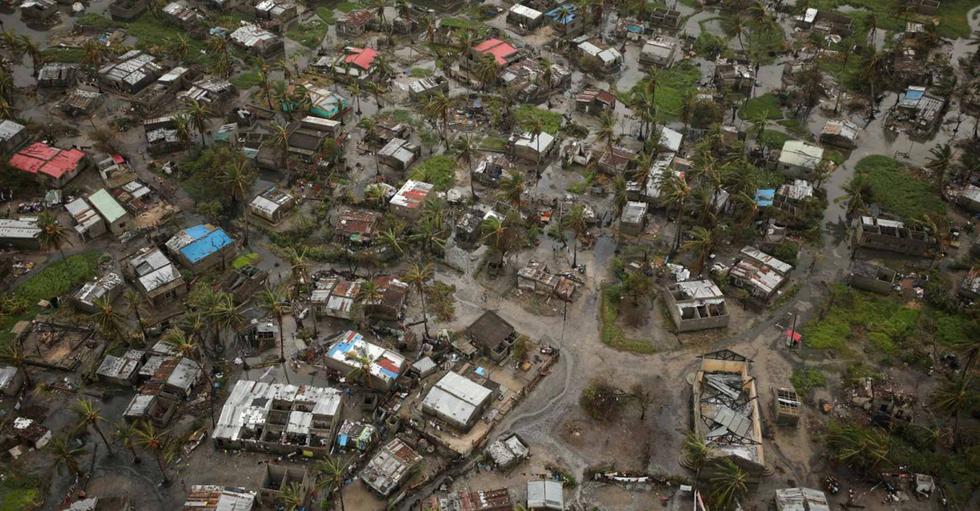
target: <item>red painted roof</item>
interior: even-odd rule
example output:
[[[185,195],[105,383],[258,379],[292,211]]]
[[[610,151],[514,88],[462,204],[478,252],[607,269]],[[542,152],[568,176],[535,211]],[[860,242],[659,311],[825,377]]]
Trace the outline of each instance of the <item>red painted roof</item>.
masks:
[[[344,59],[345,63],[353,64],[365,70],[369,70],[373,64],[374,59],[377,55],[377,51],[370,48],[348,48],[349,53]]]
[[[507,62],[506,58],[516,53],[518,51],[515,47],[508,43],[498,39],[493,38],[485,41],[472,48],[477,52],[483,54],[487,53],[492,54],[499,65],[505,65]]]
[[[39,172],[55,178],[59,178],[77,168],[81,160],[85,157],[85,153],[77,149],[65,150],[49,146],[40,141],[21,150],[8,161],[11,166],[25,172],[35,174]]]

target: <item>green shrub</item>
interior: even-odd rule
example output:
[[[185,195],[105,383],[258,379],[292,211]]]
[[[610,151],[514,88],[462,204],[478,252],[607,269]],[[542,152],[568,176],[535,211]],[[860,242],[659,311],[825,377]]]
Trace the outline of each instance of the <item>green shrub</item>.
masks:
[[[879,155],[874,155],[863,158],[856,164],[856,172],[867,177],[870,186],[873,200],[886,212],[894,214],[906,220],[918,220],[929,214],[945,214],[945,205],[934,189],[931,183],[925,181],[912,174],[906,167],[890,157]]]
[[[457,165],[456,158],[450,155],[443,154],[434,156],[415,166],[411,173],[411,179],[421,181],[432,184],[437,190],[444,191],[452,187],[455,181],[455,173]]]

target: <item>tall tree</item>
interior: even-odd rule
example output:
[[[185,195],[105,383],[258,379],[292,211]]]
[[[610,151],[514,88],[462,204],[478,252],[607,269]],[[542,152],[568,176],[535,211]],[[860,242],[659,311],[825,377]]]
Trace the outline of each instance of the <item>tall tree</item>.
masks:
[[[284,343],[284,332],[283,319],[290,307],[284,288],[282,286],[272,287],[267,286],[258,294],[258,302],[261,308],[273,316],[276,320],[279,331],[280,363],[285,362]]]
[[[314,466],[316,481],[316,487],[318,491],[322,491],[326,490],[328,500],[332,495],[337,498],[339,505],[338,507],[339,511],[345,511],[342,490],[346,473],[346,467],[340,459],[331,457],[327,457],[318,461]]]
[[[135,424],[122,419],[114,423],[114,430],[113,435],[132,455],[134,464],[139,464],[141,461],[135,449],[138,437],[138,426]]]
[[[134,288],[128,288],[124,291],[124,299],[130,312],[134,314],[139,329],[142,337],[145,341],[146,335],[145,324],[143,320],[143,311],[142,307],[145,301],[144,295]]]
[[[523,196],[525,189],[524,178],[522,174],[518,172],[514,172],[501,180],[498,193],[498,198],[512,205],[515,209],[519,209],[522,203]]]
[[[75,412],[79,420],[79,424],[83,427],[92,427],[101,438],[111,456],[113,452],[111,445],[100,426],[106,420],[102,415],[100,410],[94,406],[92,402],[84,398],[80,398],[75,405]]]
[[[938,193],[943,197],[949,169],[953,161],[952,146],[948,143],[943,143],[930,149],[930,159],[926,162],[926,167],[932,174]]]
[[[187,102],[187,114],[191,125],[200,135],[202,145],[207,147],[206,138],[206,133],[208,129],[209,118],[213,114],[205,104],[194,99],[189,99]]]
[[[66,258],[63,250],[65,244],[71,244],[70,234],[70,230],[62,226],[55,216],[46,211],[38,214],[38,226],[40,229],[39,239],[40,245],[46,249],[54,249],[58,251],[63,261]]]
[[[157,430],[151,422],[142,422],[137,431],[137,443],[152,453],[157,463],[162,476],[164,484],[169,484],[170,480],[169,476],[166,470],[165,459],[169,455],[170,439],[167,432]]]
[[[90,319],[100,334],[110,340],[125,340],[128,336],[125,317],[114,307],[108,297],[104,296],[96,300],[95,305],[95,312],[90,315]]]
[[[713,508],[723,511],[736,509],[745,498],[748,493],[749,476],[744,470],[729,458],[725,458],[710,464],[708,478],[711,499],[714,503]]]
[[[71,439],[63,435],[55,436],[48,444],[48,447],[54,456],[57,466],[62,466],[66,467],[70,474],[76,478],[80,478],[82,474],[77,458],[81,456],[86,452],[84,448],[74,446]]]
[[[581,204],[576,204],[569,212],[562,217],[562,229],[571,231],[573,235],[573,258],[572,267],[577,269],[577,249],[580,238],[585,235],[588,229],[588,225],[585,206]]]
[[[697,270],[699,274],[703,272],[706,258],[714,249],[718,242],[718,235],[717,231],[713,229],[709,229],[699,225],[694,227],[691,231],[691,239],[685,242],[681,246],[681,251],[694,253],[698,254]]]
[[[194,362],[204,378],[208,387],[209,403],[209,408],[212,425],[212,430],[216,425],[216,421],[214,409],[214,395],[216,391],[210,372],[205,365],[205,357],[200,344],[191,337],[187,336],[181,328],[173,328],[164,333],[163,340],[171,345],[181,356]]]
[[[415,262],[404,276],[405,282],[415,287],[419,295],[422,309],[424,330],[427,339],[429,336],[427,307],[425,289],[428,281],[432,279],[434,275],[434,271],[431,263],[427,263]]]
[[[932,406],[936,411],[953,420],[952,431],[952,444],[955,450],[959,448],[959,430],[961,414],[965,411],[969,412],[977,410],[977,391],[969,374],[964,372],[959,378],[947,378],[934,393]]]

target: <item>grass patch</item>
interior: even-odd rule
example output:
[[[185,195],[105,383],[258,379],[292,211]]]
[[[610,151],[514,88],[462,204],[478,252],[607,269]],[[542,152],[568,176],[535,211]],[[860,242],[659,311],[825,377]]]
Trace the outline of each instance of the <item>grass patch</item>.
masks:
[[[313,18],[312,21],[306,24],[297,26],[287,32],[286,37],[295,41],[308,48],[318,48],[322,42],[328,30],[328,24],[322,21]]]
[[[753,120],[765,115],[767,119],[774,120],[778,120],[783,118],[782,109],[777,98],[774,94],[768,93],[747,100],[739,110],[739,117],[745,120]]]
[[[492,136],[489,136],[482,139],[477,148],[482,151],[501,152],[506,152],[508,142],[505,138]]]
[[[897,8],[894,0],[814,0],[809,3],[810,7],[821,9],[832,9],[844,5],[867,9],[876,15],[878,28],[892,31],[901,31],[905,29],[906,17],[901,8]],[[938,32],[941,36],[951,38],[968,37],[971,31],[967,19],[967,12],[978,4],[974,0],[944,0],[935,16],[939,18]],[[932,16],[923,16],[913,12],[908,19],[928,19]],[[852,18],[866,18],[869,13],[859,13],[853,13]]]
[[[596,172],[590,172],[585,175],[583,180],[573,183],[567,187],[567,192],[580,195],[586,192],[593,182],[596,176]]]
[[[841,352],[848,352],[862,344],[866,344],[869,350],[891,356],[896,355],[911,363],[931,363],[927,348],[922,341],[923,335],[919,327],[921,314],[935,314],[932,310],[908,308],[897,299],[866,293],[839,285],[832,288],[832,304],[822,319],[809,323],[802,329],[804,345],[817,350],[833,350]]]
[[[753,61],[762,64],[767,64],[773,61],[777,53],[783,51],[786,46],[785,42],[786,38],[782,28],[776,23],[751,23],[751,28],[747,35],[743,37],[746,47],[747,53],[751,56]]]
[[[527,132],[530,125],[536,118],[540,122],[543,131],[553,135],[558,133],[561,126],[562,118],[561,114],[556,112],[539,108],[529,105],[522,105],[513,111],[517,124]]]
[[[324,6],[316,7],[316,13],[319,18],[328,24],[334,24],[336,20],[333,9]]]
[[[489,32],[489,27],[482,22],[456,17],[449,17],[440,19],[440,26],[456,30],[464,30],[472,32],[478,36]]]
[[[258,253],[254,252],[249,252],[237,257],[231,262],[232,269],[239,269],[245,266],[253,265],[261,259],[261,257]]]
[[[255,71],[246,71],[230,79],[230,82],[237,88],[241,90],[248,89],[252,87],[260,85],[262,82],[259,72]]]
[[[805,368],[803,369],[795,369],[791,377],[791,382],[798,395],[802,397],[808,395],[814,388],[826,386],[826,377],[821,371],[815,368]]]
[[[83,282],[93,278],[96,274],[99,259],[102,255],[98,252],[92,251],[69,256],[63,260],[59,260],[37,271],[11,293],[18,306],[17,309],[0,315],[0,345],[4,344],[11,337],[10,330],[16,322],[30,319],[37,315],[42,309],[36,304],[41,300],[60,296],[70,291]]]
[[[859,161],[856,166],[857,173],[866,176],[871,187],[873,201],[879,204],[883,210],[909,220],[920,219],[928,214],[945,214],[945,205],[933,189],[932,184],[913,175],[904,165],[889,157],[881,155],[871,155]]]
[[[785,142],[794,138],[788,134],[778,131],[766,129],[759,138],[759,143],[762,145],[771,149],[781,149]]]
[[[209,65],[212,60],[212,55],[201,52],[207,48],[205,42],[192,37],[176,24],[156,17],[152,13],[146,12],[135,21],[124,25],[129,35],[138,38],[137,47],[144,50],[154,47],[162,47],[182,36],[188,41],[188,51],[185,61],[190,64]]]
[[[104,16],[92,13],[85,13],[77,18],[75,21],[75,26],[81,28],[88,30],[103,31],[107,30],[117,25],[112,19]]]
[[[701,75],[700,70],[689,61],[682,61],[669,69],[663,70],[655,70],[657,82],[655,102],[657,109],[657,121],[662,122],[677,120],[680,115],[685,95],[696,88]],[[632,92],[641,91],[650,78],[646,77],[633,87]],[[629,103],[628,97],[620,97],[624,102]]]
[[[70,63],[81,63],[85,56],[85,52],[83,48],[65,47],[48,47],[41,51],[41,53],[45,62]]]
[[[627,338],[623,330],[617,323],[619,315],[619,303],[621,299],[620,289],[618,285],[606,285],[601,288],[600,319],[601,323],[600,334],[602,342],[613,349],[643,354],[655,353],[654,347],[647,340]]]
[[[0,482],[0,511],[29,511],[38,508],[43,502],[37,482],[31,479],[18,476],[9,473],[7,478]]]
[[[346,1],[342,1],[337,4],[335,8],[340,11],[346,13],[359,9],[363,8],[363,5],[357,2]]]
[[[433,70],[428,68],[412,67],[410,72],[411,77],[418,78],[424,78],[429,77],[433,75]]]
[[[452,187],[455,181],[455,173],[457,165],[456,158],[450,155],[440,154],[429,158],[423,162],[415,166],[412,171],[410,179],[426,182],[432,184],[437,190],[444,191]]]

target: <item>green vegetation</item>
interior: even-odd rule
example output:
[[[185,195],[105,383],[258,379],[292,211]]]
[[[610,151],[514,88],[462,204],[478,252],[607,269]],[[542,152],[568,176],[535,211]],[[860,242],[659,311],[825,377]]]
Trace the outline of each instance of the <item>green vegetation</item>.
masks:
[[[771,149],[781,149],[783,145],[786,141],[794,139],[794,137],[780,131],[765,129],[759,139],[760,144]]]
[[[831,303],[822,319],[809,323],[802,328],[804,346],[819,350],[833,350],[845,355],[862,352],[884,355],[885,363],[895,358],[912,366],[931,365],[933,350],[950,350],[970,337],[970,332],[975,326],[967,316],[953,312],[942,311],[927,305],[910,307],[897,298],[875,295],[839,285],[831,288]],[[872,355],[869,360],[877,358]]]
[[[429,77],[433,75],[433,70],[428,68],[413,67],[410,71],[410,75],[414,78],[422,78]]]
[[[777,23],[764,22],[752,22],[750,31],[744,38],[746,45],[746,49],[753,61],[762,64],[767,64],[774,60],[776,54],[784,50],[786,37],[782,29]]]
[[[211,62],[212,56],[201,51],[206,49],[205,42],[191,37],[178,25],[156,17],[152,13],[146,12],[133,22],[121,24],[126,28],[129,35],[138,38],[137,48],[148,49],[152,47],[160,47],[165,45],[181,36],[186,37],[188,49],[186,60],[190,64],[206,65]]]
[[[81,63],[85,56],[85,52],[83,48],[63,47],[48,47],[41,52],[45,62],[72,63]]]
[[[316,7],[316,12],[319,18],[328,24],[334,24],[335,22],[334,10],[324,6]]]
[[[411,179],[417,180],[433,184],[437,190],[444,191],[452,187],[455,180],[455,172],[457,165],[455,157],[451,155],[442,154],[434,156],[415,166],[411,174]]]
[[[865,9],[872,12],[859,12],[845,13],[857,21],[863,21],[873,12],[877,19],[878,28],[887,30],[900,32],[905,28],[905,24],[908,19],[928,19],[933,16],[923,16],[913,12],[908,14],[903,8],[905,4],[901,3],[896,6],[895,0],[812,0],[808,6],[820,9],[832,9],[844,5]],[[966,18],[969,10],[976,6],[975,0],[944,0],[935,16],[939,18],[938,32],[941,36],[950,38],[969,37],[971,30]]]
[[[508,142],[505,138],[500,137],[488,136],[481,140],[478,145],[478,149],[482,151],[501,152],[506,151]]]
[[[328,23],[314,18],[308,23],[294,27],[286,33],[286,37],[295,41],[309,48],[316,48],[320,46],[328,30]]]
[[[795,369],[791,377],[791,381],[796,391],[801,397],[809,394],[811,390],[817,387],[822,387],[826,385],[826,377],[820,370],[813,368]]]
[[[540,122],[543,131],[553,135],[558,133],[562,122],[562,115],[556,112],[539,108],[529,105],[522,105],[514,110],[513,114],[518,125],[525,130],[536,120]]]
[[[764,114],[769,120],[778,120],[783,118],[782,109],[776,96],[770,92],[747,100],[739,110],[739,117],[745,120],[753,120],[761,118]]]
[[[581,195],[584,194],[591,185],[597,176],[596,172],[592,171],[585,174],[583,180],[572,183],[565,189],[570,193]]]
[[[702,30],[694,44],[694,48],[698,55],[707,58],[724,53],[727,48],[726,40],[704,29],[703,23]]]
[[[42,502],[41,495],[36,482],[28,478],[19,477],[13,474],[8,474],[7,478],[0,482],[0,511],[27,511],[38,508]]]
[[[261,257],[258,253],[254,252],[248,252],[234,259],[231,263],[232,268],[239,269],[245,266],[253,265],[261,259]]]
[[[63,260],[59,260],[37,271],[12,292],[9,300],[4,301],[0,318],[0,345],[10,339],[10,330],[16,322],[31,319],[42,310],[37,304],[41,300],[50,299],[67,293],[81,283],[96,276],[100,252],[90,251],[70,256]]]
[[[866,176],[871,188],[872,201],[880,205],[885,212],[894,214],[908,220],[920,219],[929,214],[945,214],[945,206],[931,184],[915,176],[903,165],[890,157],[879,155],[872,155],[860,160],[856,166],[857,173]]]
[[[600,319],[601,323],[600,332],[602,342],[613,349],[643,354],[654,353],[654,348],[648,341],[641,339],[631,339],[627,338],[622,328],[617,324],[619,316],[619,304],[622,299],[620,285],[606,285],[601,288]]]
[[[357,2],[346,1],[342,1],[336,5],[335,9],[345,13],[360,9],[364,6]]]
[[[104,16],[92,13],[85,13],[77,18],[75,21],[75,26],[84,29],[90,30],[105,31],[117,25],[111,19]]]
[[[685,96],[696,89],[701,74],[700,70],[689,61],[683,61],[668,69],[655,71],[657,81],[655,102],[657,110],[657,122],[664,122],[679,119]],[[642,91],[649,76],[633,87],[632,92]],[[627,99],[621,96],[620,99],[628,103]]]
[[[259,73],[256,71],[246,71],[230,79],[230,81],[237,89],[244,90],[261,84],[261,79]]]
[[[489,27],[483,23],[463,18],[449,17],[440,19],[440,26],[456,30],[464,30],[472,32],[474,35],[479,36],[489,32]]]

